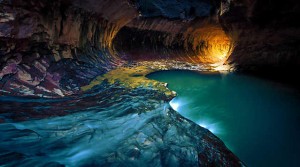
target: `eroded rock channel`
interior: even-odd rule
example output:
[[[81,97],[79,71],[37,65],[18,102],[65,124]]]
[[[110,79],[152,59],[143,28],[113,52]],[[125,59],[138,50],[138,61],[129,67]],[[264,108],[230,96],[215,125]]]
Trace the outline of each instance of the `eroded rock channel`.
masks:
[[[283,5],[265,0],[261,1],[197,0],[180,1],[174,0],[73,0],[0,0],[0,130],[1,134],[0,153],[0,165],[7,166],[178,166],[244,166],[243,162],[226,147],[222,141],[208,130],[181,116],[169,106],[169,102],[177,93],[167,88],[165,83],[149,79],[146,75],[155,71],[181,69],[198,71],[249,72],[269,75],[272,71],[279,71],[283,74],[287,73],[299,73],[299,26],[295,21],[300,10],[297,1],[289,0]],[[289,77],[287,83],[294,86],[298,83]],[[276,76],[281,82],[286,80]]]

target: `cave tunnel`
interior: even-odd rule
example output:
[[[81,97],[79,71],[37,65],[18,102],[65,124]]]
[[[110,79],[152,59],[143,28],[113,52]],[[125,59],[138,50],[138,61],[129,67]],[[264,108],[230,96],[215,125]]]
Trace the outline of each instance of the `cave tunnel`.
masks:
[[[220,167],[251,166],[298,167],[300,154],[300,84],[299,80],[300,66],[300,26],[299,21],[300,3],[295,0],[287,0],[283,2],[263,0],[61,0],[0,0],[0,166],[158,166],[209,166]]]

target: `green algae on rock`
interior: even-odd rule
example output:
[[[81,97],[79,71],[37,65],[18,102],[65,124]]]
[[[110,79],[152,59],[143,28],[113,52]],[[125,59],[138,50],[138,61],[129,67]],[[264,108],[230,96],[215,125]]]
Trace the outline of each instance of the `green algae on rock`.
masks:
[[[104,81],[107,80],[109,84],[113,84],[118,83],[126,88],[133,89],[140,87],[149,88],[163,92],[166,96],[171,98],[175,97],[176,93],[175,92],[170,90],[166,87],[168,85],[165,83],[153,80],[150,79],[146,77],[146,75],[155,71],[155,70],[148,67],[142,66],[137,66],[135,67],[122,67],[114,69],[103,75],[99,76],[88,85],[81,87],[81,91],[85,91],[89,90],[95,86],[100,84]]]

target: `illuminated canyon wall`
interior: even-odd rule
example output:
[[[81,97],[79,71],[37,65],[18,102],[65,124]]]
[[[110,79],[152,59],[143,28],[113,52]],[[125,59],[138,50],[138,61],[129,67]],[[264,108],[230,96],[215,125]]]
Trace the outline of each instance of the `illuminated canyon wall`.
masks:
[[[3,0],[1,4],[0,12],[1,16],[0,26],[1,58],[0,86],[4,93],[19,95],[62,96],[69,95],[80,92],[80,87],[87,84],[96,76],[104,73],[118,65],[122,64],[124,58],[136,60],[136,56],[142,59],[155,59],[166,58],[198,63],[213,63],[227,57],[226,52],[231,45],[228,39],[215,19],[211,22],[207,19],[194,19],[198,16],[210,17],[211,4],[207,2],[187,3],[180,2],[183,7],[179,9],[175,6],[167,7],[172,1],[165,2],[165,10],[155,13],[148,11],[156,11],[161,7],[157,6],[158,1],[153,1],[145,8],[141,2],[124,0],[104,1],[81,0],[73,1],[64,0],[50,1],[41,1],[33,0],[27,1],[17,0],[9,1]],[[188,12],[174,12],[175,8],[179,10]],[[131,52],[136,52],[135,57],[131,57]],[[125,39],[134,37],[138,40]],[[125,56],[117,53],[125,52]],[[203,5],[207,8],[198,7]],[[113,40],[117,34],[117,39]]]
[[[162,18],[150,18],[145,19],[136,19],[129,23],[121,29],[114,40],[115,46],[116,49],[128,57],[128,59],[139,60],[152,60],[167,59],[199,63],[221,63],[225,62],[230,54],[230,50],[234,46],[232,41],[225,33],[220,25],[215,20],[200,19],[196,19],[192,21],[187,21],[185,22],[177,20],[172,21]]]

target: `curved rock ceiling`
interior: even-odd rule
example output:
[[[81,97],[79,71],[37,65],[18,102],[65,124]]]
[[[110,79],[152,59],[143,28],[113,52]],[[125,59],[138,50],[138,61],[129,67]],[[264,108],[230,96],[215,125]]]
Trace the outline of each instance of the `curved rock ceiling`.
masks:
[[[114,40],[115,49],[128,56],[128,59],[137,60],[152,60],[169,59],[197,63],[207,63],[211,64],[216,63],[225,63],[233,47],[233,43],[230,38],[225,33],[220,25],[212,22],[196,20],[188,23],[182,22],[177,20],[171,21],[160,18],[156,18],[152,19],[136,19],[131,22],[121,29]]]

